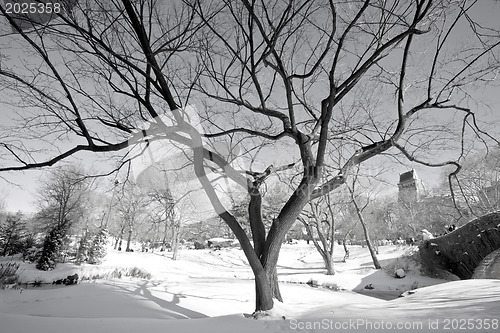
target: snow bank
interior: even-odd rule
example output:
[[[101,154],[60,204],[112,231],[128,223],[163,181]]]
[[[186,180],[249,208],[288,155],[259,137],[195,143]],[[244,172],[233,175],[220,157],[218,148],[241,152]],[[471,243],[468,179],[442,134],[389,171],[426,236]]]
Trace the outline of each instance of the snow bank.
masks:
[[[295,245],[284,244],[278,267],[280,277],[282,294],[286,303],[277,303],[265,320],[254,320],[246,317],[254,308],[254,286],[251,272],[240,250],[232,248],[218,251],[204,250],[182,250],[179,261],[173,261],[162,254],[111,252],[100,266],[61,264],[53,271],[41,273],[24,262],[21,274],[24,279],[40,279],[48,281],[75,273],[83,275],[101,274],[117,268],[123,270],[136,267],[151,274],[151,279],[127,278],[107,280],[88,280],[76,286],[45,286],[39,288],[0,290],[0,333],[48,332],[95,333],[152,331],[171,332],[323,332],[327,331],[346,332],[398,331],[411,332],[428,332],[451,331],[464,320],[471,326],[466,332],[482,331],[495,331],[493,326],[500,312],[500,280],[473,280],[448,282],[422,276],[416,271],[408,270],[406,278],[396,279],[385,270],[374,270],[366,248],[356,247],[351,248],[351,260],[341,264],[342,250],[335,256],[337,275],[325,276],[321,259],[312,246],[301,243]],[[381,248],[380,261],[384,267],[392,267],[394,263],[400,265],[405,248],[389,246]],[[383,294],[395,296],[405,291],[404,297],[387,301],[380,299]],[[317,289],[304,284],[312,279],[316,280]],[[479,329],[480,323],[490,325],[491,330]],[[363,288],[369,283],[375,288],[370,290]],[[330,285],[337,288],[323,288]]]

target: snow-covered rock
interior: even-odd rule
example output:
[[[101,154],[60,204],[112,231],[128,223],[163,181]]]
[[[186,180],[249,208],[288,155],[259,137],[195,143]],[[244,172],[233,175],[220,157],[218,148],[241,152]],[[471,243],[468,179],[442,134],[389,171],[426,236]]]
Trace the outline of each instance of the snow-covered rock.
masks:
[[[429,240],[434,238],[434,237],[427,229],[423,229],[421,232],[422,234],[423,240]]]
[[[406,273],[404,269],[400,268],[399,268],[395,270],[395,274],[394,274],[396,278],[402,278],[406,277]]]

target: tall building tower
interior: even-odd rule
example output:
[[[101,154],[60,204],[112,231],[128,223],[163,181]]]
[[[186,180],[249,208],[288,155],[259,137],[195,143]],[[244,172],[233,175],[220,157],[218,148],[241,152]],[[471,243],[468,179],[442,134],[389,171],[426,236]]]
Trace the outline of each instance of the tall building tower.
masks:
[[[404,173],[400,174],[400,179],[398,185],[398,198],[399,202],[415,202],[420,200],[426,193],[424,185],[422,180],[417,177],[416,171],[413,169]]]

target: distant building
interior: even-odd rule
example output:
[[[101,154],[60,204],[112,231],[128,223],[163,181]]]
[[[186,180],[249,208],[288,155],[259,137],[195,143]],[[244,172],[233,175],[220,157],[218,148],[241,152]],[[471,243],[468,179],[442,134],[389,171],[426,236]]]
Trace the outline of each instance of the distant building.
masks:
[[[403,226],[407,226],[401,231],[402,237],[415,237],[415,239],[423,239],[422,230],[427,230],[435,236],[439,236],[447,232],[450,224],[460,226],[465,220],[458,217],[457,212],[457,204],[462,216],[466,219],[467,214],[467,210],[460,208],[459,203],[455,203],[451,195],[442,194],[438,195],[434,194],[426,189],[424,182],[420,179],[414,170],[411,170],[400,174],[398,186],[399,190],[398,197],[398,206],[396,218]]]
[[[417,172],[413,169],[404,173],[400,174],[400,179],[398,185],[398,202],[417,202],[427,195],[426,190],[424,184],[422,180],[418,178]]]

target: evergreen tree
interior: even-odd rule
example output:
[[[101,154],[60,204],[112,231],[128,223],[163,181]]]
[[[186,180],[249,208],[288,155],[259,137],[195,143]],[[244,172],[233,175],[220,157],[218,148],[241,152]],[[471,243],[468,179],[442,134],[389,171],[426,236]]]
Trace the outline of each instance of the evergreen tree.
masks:
[[[11,214],[7,215],[5,219],[0,223],[0,254],[3,256],[12,255],[17,253],[21,253],[23,249],[23,242],[26,237],[27,233],[26,223],[23,218],[23,214],[19,212],[15,214]]]
[[[93,264],[100,264],[103,260],[107,253],[106,245],[108,236],[108,231],[104,228],[100,228],[93,240],[88,255],[88,263]]]
[[[63,246],[63,241],[66,233],[63,227],[57,226],[52,229],[46,237],[44,241],[42,253],[40,258],[36,266],[37,269],[44,270],[46,271],[55,268]]]
[[[76,258],[76,264],[80,265],[81,264],[88,261],[89,255],[89,251],[92,245],[92,238],[88,231],[86,231],[82,238],[80,240],[79,246]]]

